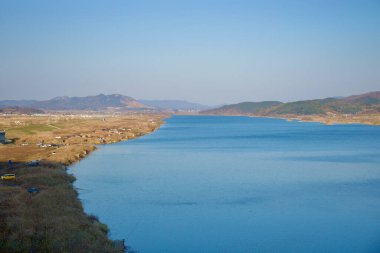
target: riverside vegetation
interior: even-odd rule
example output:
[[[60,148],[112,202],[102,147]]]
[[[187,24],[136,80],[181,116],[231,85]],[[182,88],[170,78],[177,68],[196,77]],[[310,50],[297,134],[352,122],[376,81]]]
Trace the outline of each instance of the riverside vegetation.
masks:
[[[131,252],[124,244],[124,241],[113,241],[108,238],[108,227],[100,222],[96,216],[85,214],[77,193],[72,184],[76,178],[66,172],[66,167],[84,157],[92,151],[96,149],[95,145],[115,142],[134,138],[152,132],[160,126],[162,115],[113,115],[45,115],[41,116],[13,115],[1,115],[0,129],[6,129],[8,143],[0,146],[0,174],[11,173],[17,174],[15,180],[1,180],[0,185],[0,252]],[[8,163],[8,159],[13,161],[12,167]],[[29,193],[28,189],[38,189]]]

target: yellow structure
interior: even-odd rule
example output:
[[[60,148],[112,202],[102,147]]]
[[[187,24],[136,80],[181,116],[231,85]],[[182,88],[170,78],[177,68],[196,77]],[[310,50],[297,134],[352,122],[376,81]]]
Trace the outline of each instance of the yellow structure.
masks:
[[[15,179],[15,174],[5,174],[1,176],[1,179],[4,180],[11,180]]]

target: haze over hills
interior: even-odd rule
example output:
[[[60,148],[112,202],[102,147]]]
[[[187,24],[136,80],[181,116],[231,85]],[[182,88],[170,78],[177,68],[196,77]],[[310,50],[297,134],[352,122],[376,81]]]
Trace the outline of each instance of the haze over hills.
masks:
[[[328,113],[349,114],[380,113],[380,91],[376,92],[373,92],[341,98],[332,98],[309,100],[299,101],[284,103],[276,101],[254,102],[244,102],[236,104],[227,105],[213,109],[201,111],[200,114],[207,115],[259,115],[266,116],[291,114],[296,115],[324,115]]]
[[[26,107],[13,106],[11,107],[0,108],[0,113],[13,114],[42,114],[45,112],[43,111],[38,109]]]
[[[336,97],[321,99],[297,101],[285,103],[277,101],[249,102],[244,102],[236,104],[226,105],[216,108],[211,109],[207,106],[180,100],[137,100],[131,97],[118,94],[106,95],[102,94],[94,96],[78,97],[58,97],[48,100],[43,101],[31,100],[6,100],[0,101],[0,108],[3,108],[3,112],[33,112],[33,110],[61,111],[68,110],[74,111],[78,110],[95,111],[166,111],[170,112],[187,111],[191,111],[196,112],[200,110],[199,114],[204,115],[256,115],[260,116],[283,115],[324,115],[328,113],[345,114],[361,114],[380,113],[380,91],[345,97]]]
[[[44,109],[53,110],[95,110],[95,111],[111,109],[129,109],[144,108],[148,108],[148,106],[142,104],[130,97],[118,94],[108,95],[101,94],[96,96],[78,97],[60,97],[54,98],[50,100],[37,102],[33,107]]]
[[[14,106],[27,107],[38,109],[51,110],[90,110],[94,111],[113,110],[128,110],[151,109],[151,107],[140,103],[136,100],[130,97],[122,95],[117,94],[109,95],[100,94],[96,96],[78,97],[58,97],[48,100],[43,101],[29,100],[10,100],[0,101],[0,108],[10,107]]]
[[[0,108],[13,107],[29,107],[39,101],[35,100],[0,100]]]
[[[209,106],[196,103],[194,103],[182,100],[137,100],[141,103],[146,105],[155,107],[163,109],[178,110],[204,110],[212,108]]]
[[[67,97],[69,96],[58,97],[48,100],[43,101],[31,100],[6,100],[0,101],[0,108],[9,108],[8,111],[12,111],[11,108],[30,108],[55,111],[56,110],[77,110],[100,111],[128,111],[139,110],[137,111],[145,110],[156,111],[169,110],[176,111],[180,110],[187,111],[197,111],[212,108],[207,106],[182,100],[137,100],[131,97],[118,94],[106,95],[100,94],[95,96],[77,97]]]
[[[258,113],[259,112],[265,109],[270,108],[274,106],[282,104],[281,102],[277,101],[264,101],[262,102],[244,102],[236,104],[226,105],[214,109],[206,110],[199,112],[202,114],[206,114],[225,115],[246,114]]]

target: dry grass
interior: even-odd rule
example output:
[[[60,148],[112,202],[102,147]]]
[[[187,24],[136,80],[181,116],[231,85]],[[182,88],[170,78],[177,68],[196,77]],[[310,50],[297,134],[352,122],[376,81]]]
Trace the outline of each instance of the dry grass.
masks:
[[[100,116],[89,117],[56,115],[42,116],[25,116],[14,115],[10,116],[0,116],[0,128],[7,130],[7,138],[12,139],[12,143],[0,146],[0,174],[11,173],[16,173],[16,180],[8,181],[0,181],[0,252],[122,252],[123,244],[113,242],[107,238],[108,229],[106,225],[99,222],[95,216],[89,216],[85,214],[72,184],[75,179],[72,175],[68,175],[65,170],[66,166],[84,157],[95,149],[95,144],[108,143],[125,140],[149,133],[159,127],[162,116],[156,115],[127,115],[115,117],[109,116]],[[41,160],[40,165],[36,167],[29,167],[24,163],[36,159]],[[7,168],[7,162],[10,158],[14,163],[14,171]],[[40,189],[38,193],[30,193],[26,190],[32,187]]]
[[[66,116],[62,115],[32,116],[24,116],[13,115],[9,116],[0,116],[0,129],[5,129],[7,133],[7,138],[14,143],[0,146],[0,161],[7,161],[10,159],[16,162],[24,162],[37,159],[49,162],[54,162],[63,163],[67,165],[77,161],[90,152],[94,150],[94,145],[99,144],[116,142],[131,139],[149,133],[158,128],[161,123],[162,116],[156,115],[129,115],[113,116],[107,115],[86,117],[75,115]]]
[[[288,115],[283,118],[291,119],[295,119],[300,120],[306,122],[318,122],[326,124],[359,124],[376,125],[380,125],[380,115],[378,114],[355,115],[339,115],[330,114],[326,115],[322,115],[300,116]]]
[[[92,219],[83,213],[83,209],[71,184],[74,180],[73,176],[67,174],[63,168],[51,167],[40,167],[26,168],[25,167],[16,169],[17,179],[13,182],[7,182],[2,184],[0,190],[0,220],[1,224],[0,245],[0,252],[120,252],[122,251],[114,248],[111,241],[107,237],[107,229],[96,220]],[[30,187],[37,187],[41,192],[31,194],[26,191]]]

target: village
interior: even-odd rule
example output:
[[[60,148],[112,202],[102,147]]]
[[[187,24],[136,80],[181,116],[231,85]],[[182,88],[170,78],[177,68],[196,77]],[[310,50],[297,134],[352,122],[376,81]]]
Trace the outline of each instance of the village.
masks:
[[[95,149],[95,145],[112,143],[124,140],[132,139],[150,132],[157,128],[162,123],[160,120],[163,116],[155,115],[138,115],[134,114],[128,115],[58,115],[53,115],[36,116],[32,115],[2,115],[0,125],[0,162],[4,163],[10,160],[17,162],[28,162],[34,160],[41,160],[47,162],[55,162],[67,165],[71,164]]]

